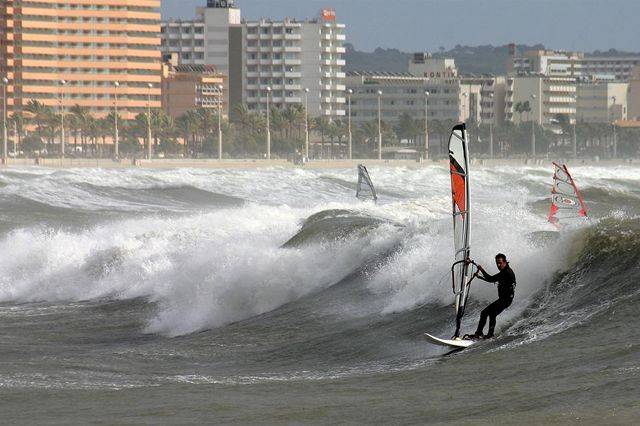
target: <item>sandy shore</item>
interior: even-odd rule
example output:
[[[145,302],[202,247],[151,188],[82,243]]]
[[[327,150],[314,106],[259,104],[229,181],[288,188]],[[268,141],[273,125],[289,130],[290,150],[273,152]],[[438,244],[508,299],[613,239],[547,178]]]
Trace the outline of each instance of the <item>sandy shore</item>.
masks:
[[[445,160],[428,161],[418,162],[414,160],[383,160],[365,159],[343,160],[313,160],[303,165],[297,165],[286,160],[230,159],[221,161],[213,159],[154,159],[150,160],[138,159],[122,159],[118,161],[107,159],[93,159],[61,158],[31,159],[22,158],[14,159],[10,158],[7,163],[7,167],[32,167],[36,166],[51,168],[135,168],[158,169],[186,168],[237,169],[251,169],[275,167],[290,168],[323,169],[333,169],[354,168],[361,163],[370,167],[375,166],[418,168],[427,167],[435,165],[447,165]],[[640,164],[640,160],[636,159],[599,160],[589,159],[534,159],[473,159],[471,164],[483,166],[503,166],[548,165],[553,161],[566,162],[569,166],[590,165],[635,165]]]

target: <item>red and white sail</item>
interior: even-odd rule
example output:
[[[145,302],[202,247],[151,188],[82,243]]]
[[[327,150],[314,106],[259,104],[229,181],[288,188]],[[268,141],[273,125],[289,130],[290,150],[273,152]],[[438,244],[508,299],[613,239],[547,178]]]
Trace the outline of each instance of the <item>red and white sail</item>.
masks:
[[[567,224],[576,221],[577,219],[587,217],[587,209],[581,194],[565,164],[561,165],[554,162],[554,170],[550,212],[547,219],[552,223],[558,226]]]

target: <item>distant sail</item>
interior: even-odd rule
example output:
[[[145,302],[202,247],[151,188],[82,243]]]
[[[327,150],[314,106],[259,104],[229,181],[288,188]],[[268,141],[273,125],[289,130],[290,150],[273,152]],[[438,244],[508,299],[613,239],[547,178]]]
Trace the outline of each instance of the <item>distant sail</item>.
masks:
[[[359,163],[358,168],[358,181],[357,188],[356,197],[361,200],[373,200],[375,203],[377,200],[377,195],[374,187],[368,172],[365,166]]]
[[[565,165],[560,165],[554,162],[554,169],[553,182],[550,211],[548,215],[548,221],[558,226],[562,224],[566,224],[576,220],[587,216],[587,210],[583,199],[573,179]]]
[[[451,270],[453,290],[455,296],[456,326],[455,338],[459,335],[460,324],[466,307],[470,283],[468,279],[470,267],[465,261],[469,259],[470,253],[469,237],[470,231],[469,177],[468,173],[469,159],[466,126],[462,123],[453,127],[449,142],[449,149],[453,218],[454,244],[454,263]]]

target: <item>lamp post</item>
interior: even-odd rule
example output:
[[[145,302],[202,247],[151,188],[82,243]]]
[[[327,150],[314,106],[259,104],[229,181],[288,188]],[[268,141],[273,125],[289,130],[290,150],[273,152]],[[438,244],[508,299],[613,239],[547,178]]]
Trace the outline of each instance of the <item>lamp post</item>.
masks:
[[[572,152],[573,158],[577,158],[577,134],[576,130],[577,120],[577,113],[574,118],[573,125],[572,146]],[[572,98],[576,104],[576,112],[577,110],[577,96],[572,96]]]
[[[305,159],[308,160],[309,158],[309,126],[308,103],[308,97],[309,89],[304,87],[304,109],[305,131]]]
[[[59,92],[60,95],[59,100],[61,119],[61,145],[60,143],[61,151],[61,158],[64,158],[65,154],[65,116],[64,97],[64,93],[61,89]],[[67,82],[63,79],[59,81],[59,85],[63,88]]]
[[[8,159],[8,142],[7,119],[7,86],[9,82],[8,78],[4,77],[2,80],[3,86],[3,164],[7,165]]]
[[[489,97],[491,101],[491,115],[489,123],[490,128],[489,141],[489,158],[493,159],[494,157],[494,141],[493,126],[493,122],[495,118],[494,109],[494,103],[493,101],[494,95],[492,92],[489,96]]]
[[[224,88],[222,84],[220,84],[217,86],[219,98],[218,99],[218,160],[222,161],[222,125],[221,127],[222,120],[222,116],[223,98],[224,100],[223,91]]]
[[[378,97],[378,160],[382,160],[382,139],[381,118],[381,101],[382,91],[380,90],[379,89],[377,93]]]
[[[270,99],[271,91],[272,91],[271,87],[267,87],[267,106],[266,115],[267,147],[267,160],[270,160],[271,152],[271,144],[270,121]]]
[[[424,134],[424,159],[427,160],[429,159],[429,146],[428,123],[428,98],[430,94],[431,93],[427,90],[426,89],[424,93],[425,97],[425,111]]]
[[[148,87],[147,112],[147,138],[148,142],[147,151],[147,159],[151,160],[152,156],[152,142],[151,119],[151,90],[153,87],[153,83],[148,83]]]
[[[536,154],[536,149],[535,128],[535,119],[532,119],[532,125],[531,144],[531,148],[532,158],[535,158]],[[535,101],[537,97],[535,97],[537,96],[532,94],[530,97],[533,101]]]
[[[115,87],[114,92],[114,158],[117,160],[119,157],[119,141],[118,120],[118,93],[117,93],[119,85],[120,85],[118,81],[115,81],[114,84]]]
[[[615,116],[616,98],[617,97],[613,96],[611,98],[613,102],[612,109],[612,118],[613,140],[613,159],[617,158],[617,133]]]
[[[349,160],[352,160],[352,133],[351,110],[351,97],[353,93],[353,89],[348,89],[347,92],[347,100],[348,112],[347,110],[348,118],[347,116],[348,122],[348,156]]]

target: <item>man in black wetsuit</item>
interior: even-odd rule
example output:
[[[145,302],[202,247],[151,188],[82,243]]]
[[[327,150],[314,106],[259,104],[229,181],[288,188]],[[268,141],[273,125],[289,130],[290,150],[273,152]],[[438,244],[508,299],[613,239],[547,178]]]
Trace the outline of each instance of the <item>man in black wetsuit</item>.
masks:
[[[477,277],[485,281],[493,283],[497,281],[498,292],[499,298],[484,309],[481,313],[480,319],[476,333],[470,337],[477,338],[489,338],[493,337],[496,323],[496,317],[503,311],[510,306],[513,300],[516,283],[516,278],[514,273],[510,267],[504,254],[500,253],[495,256],[496,264],[499,271],[496,275],[489,275],[482,266],[478,265]],[[486,323],[487,317],[489,317],[489,328],[487,336],[482,334]]]

